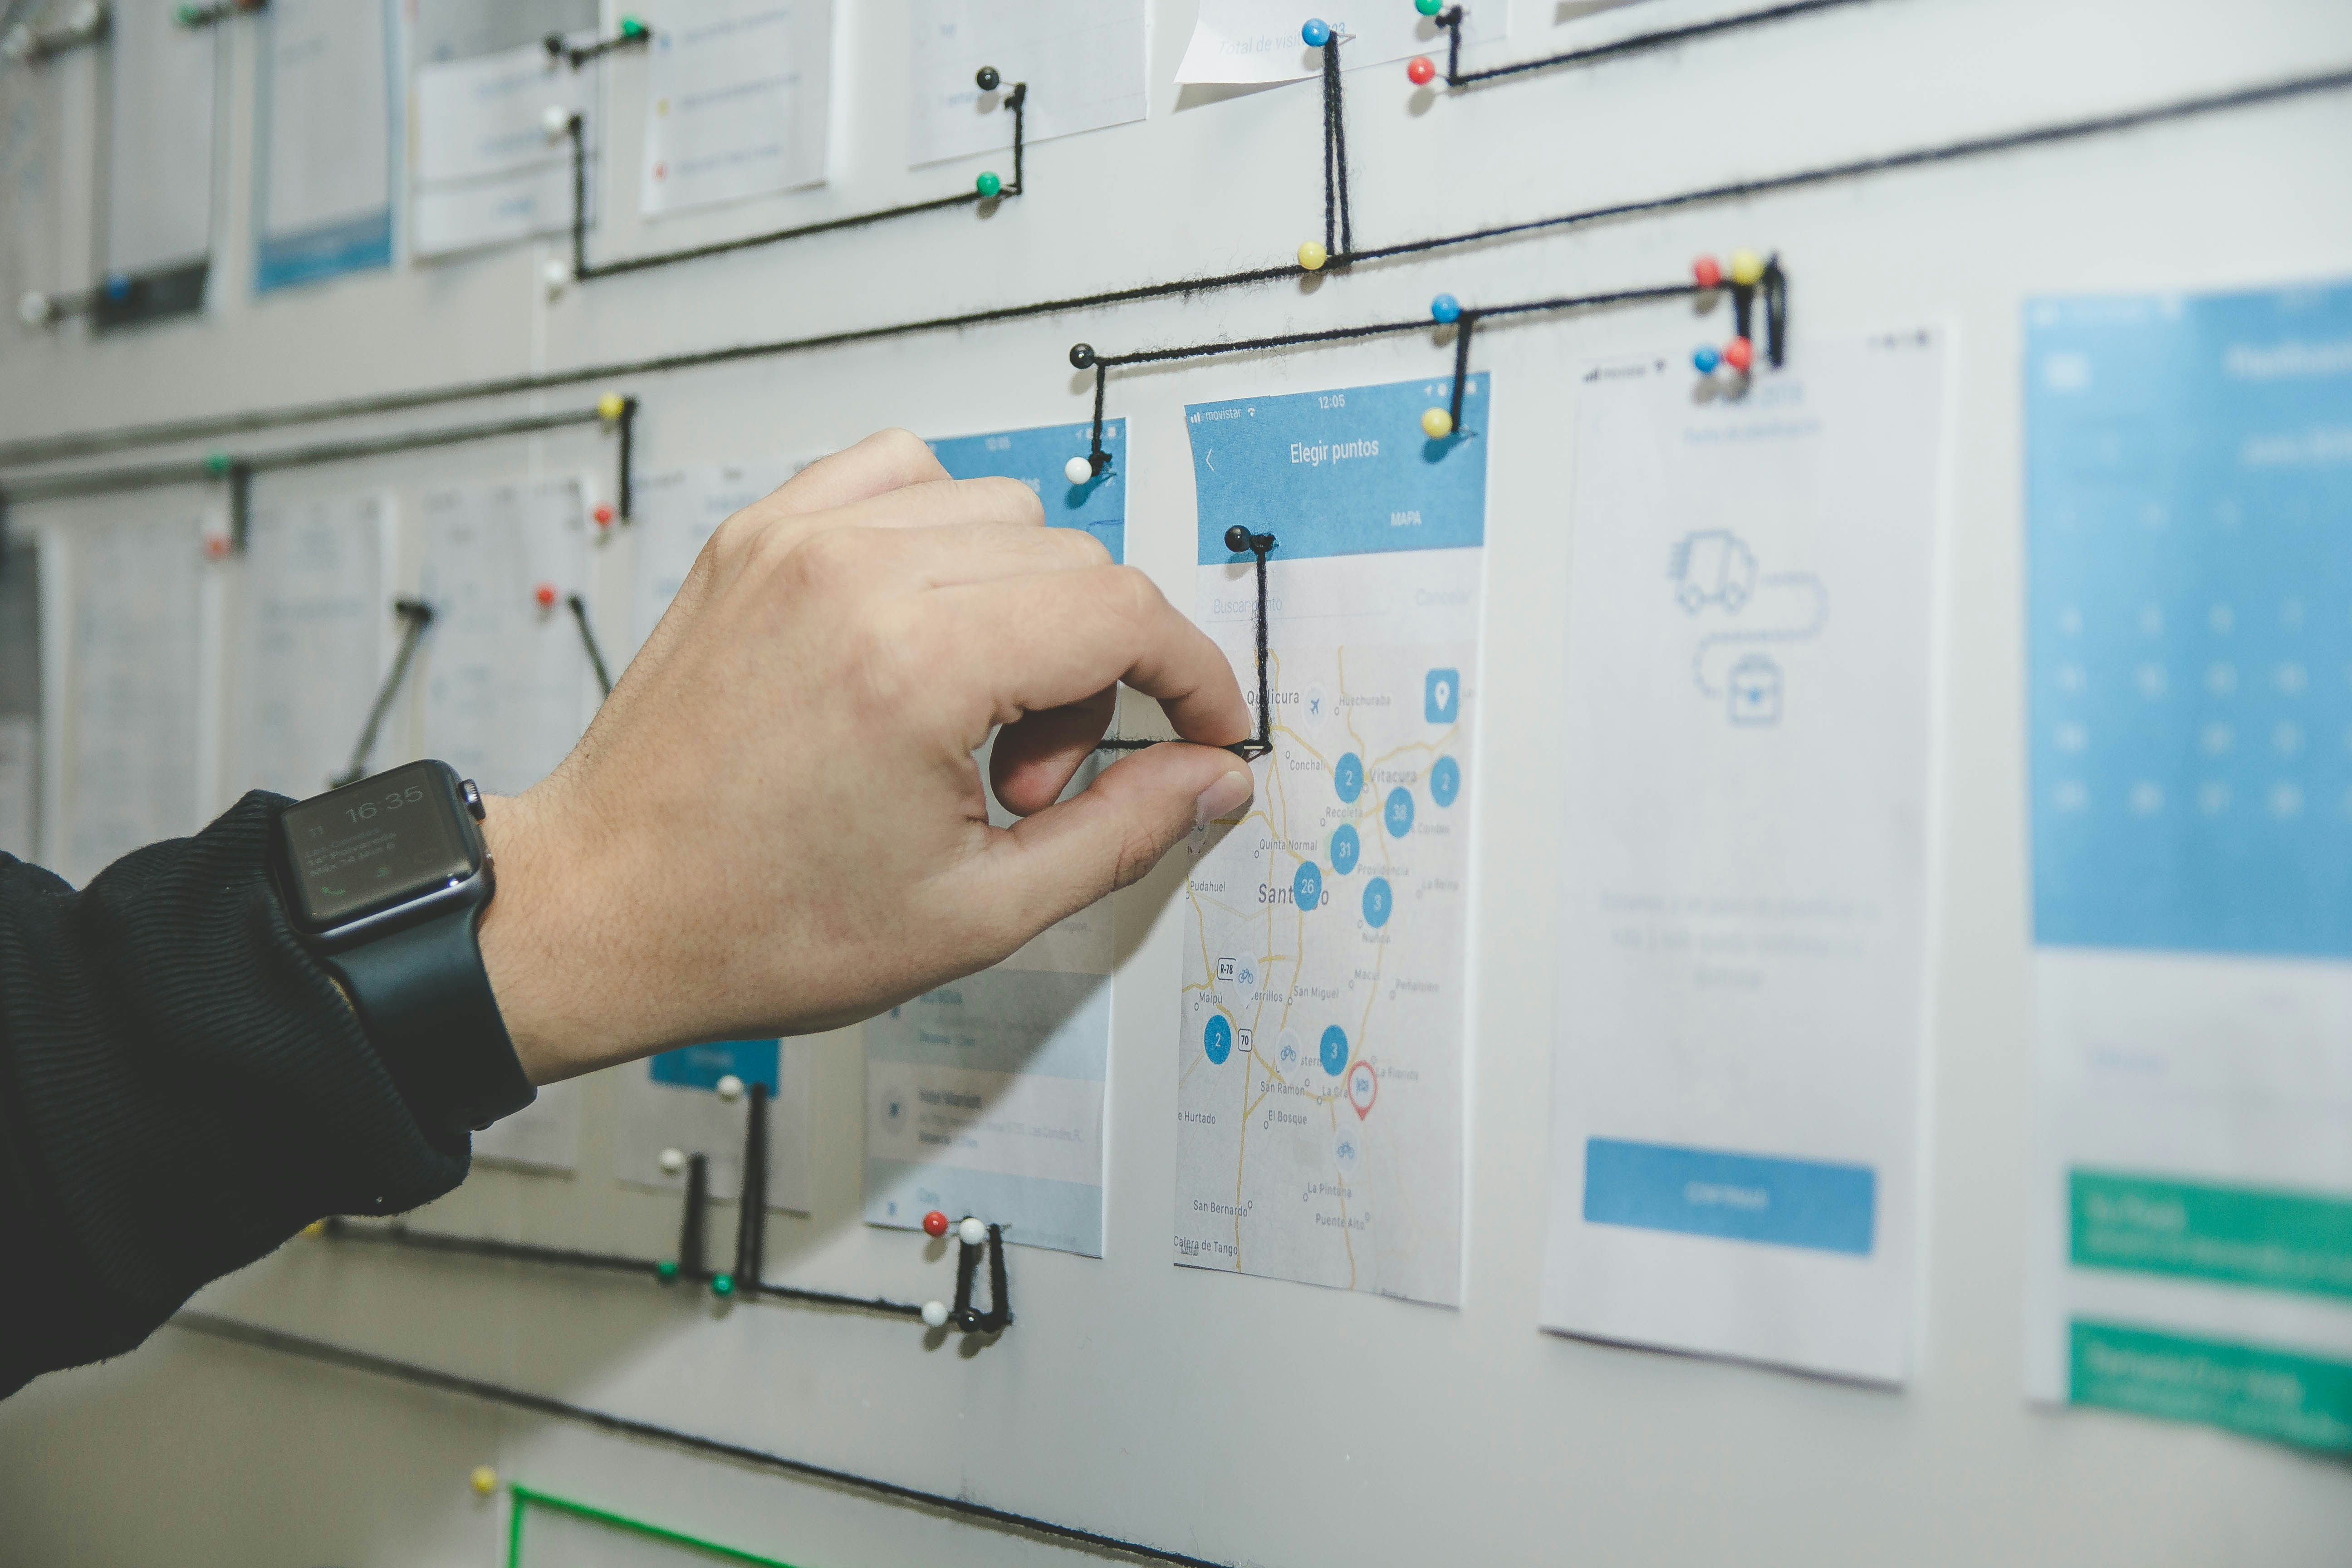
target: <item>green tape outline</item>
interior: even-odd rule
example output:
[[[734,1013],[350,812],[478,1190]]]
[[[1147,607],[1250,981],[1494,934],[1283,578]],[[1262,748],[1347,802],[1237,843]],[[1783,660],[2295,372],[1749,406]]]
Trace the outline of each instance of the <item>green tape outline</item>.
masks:
[[[527,1509],[533,1505],[670,1544],[698,1551],[718,1558],[759,1568],[794,1568],[793,1564],[542,1491],[515,1481],[509,1486],[512,1500],[508,1536],[507,1568],[520,1568]]]

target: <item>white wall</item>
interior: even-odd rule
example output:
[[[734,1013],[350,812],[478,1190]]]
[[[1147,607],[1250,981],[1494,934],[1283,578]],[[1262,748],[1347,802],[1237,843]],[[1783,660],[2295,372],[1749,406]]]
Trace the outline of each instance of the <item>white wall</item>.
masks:
[[[1120,898],[1106,1258],[1016,1251],[1013,1331],[968,1358],[890,1321],[763,1305],[723,1310],[639,1283],[295,1245],[205,1296],[215,1310],[1221,1560],[1257,1563],[2342,1563],[2352,1538],[2352,1470],[2200,1429],[2025,1405],[2019,1393],[2032,1095],[2021,750],[2019,304],[2032,293],[2227,287],[2352,271],[2352,94],[2333,94],[2096,139],[1577,229],[1306,281],[623,382],[643,399],[646,466],[810,450],[893,423],[937,435],[1084,417],[1087,386],[1062,357],[1076,338],[1115,349],[1412,315],[1441,288],[1473,301],[1672,280],[1698,251],[1777,247],[1790,271],[1794,353],[1809,338],[1931,320],[1958,330],[1958,464],[1947,597],[1927,1327],[1917,1377],[1900,1394],[1557,1339],[1537,1332],[1561,757],[1546,724],[1562,658],[1570,363],[1623,348],[1685,352],[1696,329],[1676,305],[1489,328],[1476,352],[1495,380],[1474,1012],[1465,1300],[1459,1311],[1171,1268],[1166,1242],[1174,1143],[1170,1025],[1180,926],[1172,867]],[[9,437],[771,338],[1277,261],[1320,227],[1317,89],[1183,94],[1168,83],[1193,16],[1190,0],[1158,0],[1149,121],[1032,149],[1029,194],[985,220],[962,211],[588,286],[545,303],[531,247],[252,300],[247,293],[252,37],[235,27],[227,215],[212,314],[99,342],[0,331],[0,434]],[[1058,1562],[1069,1552],[759,1473],[169,1332],[113,1366],[47,1378],[0,1408],[0,1563],[490,1563],[500,1548],[499,1510],[465,1488],[473,1464],[810,1565]],[[1883,2],[1416,108],[1393,67],[1349,79],[1358,235],[1369,244],[1666,193],[2352,63],[2352,8],[2321,0]],[[1191,602],[1185,401],[1435,374],[1444,353],[1417,337],[1117,376],[1109,398],[1133,431],[1129,556]],[[904,8],[877,0],[842,7],[835,180],[827,189],[639,230],[625,213],[594,241],[604,255],[937,195],[969,169],[903,169]],[[857,1224],[860,1062],[845,1037],[820,1065],[816,1215],[771,1234],[772,1279],[921,1299],[943,1276],[906,1237]],[[607,1181],[616,1108],[593,1092],[578,1180],[484,1171],[424,1219],[446,1229],[655,1252],[671,1237],[671,1205]],[[91,137],[72,124],[48,211],[62,273],[33,277],[24,235],[0,247],[0,295],[79,278]],[[1517,0],[1506,57],[1727,6],[1666,0],[1556,27],[1553,0]],[[642,76],[625,61],[611,73],[612,168],[634,171]],[[571,438],[464,458],[488,471],[568,460]]]

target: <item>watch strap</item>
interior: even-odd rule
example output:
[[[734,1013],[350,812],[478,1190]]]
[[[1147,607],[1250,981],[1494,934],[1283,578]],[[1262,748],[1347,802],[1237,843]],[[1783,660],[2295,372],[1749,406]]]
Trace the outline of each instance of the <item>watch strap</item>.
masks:
[[[462,907],[342,951],[321,955],[321,961],[341,977],[369,1035],[418,1119],[439,1132],[461,1134],[479,1129],[533,1102],[537,1092],[524,1073],[500,1015],[480,952],[476,927],[483,906]]]

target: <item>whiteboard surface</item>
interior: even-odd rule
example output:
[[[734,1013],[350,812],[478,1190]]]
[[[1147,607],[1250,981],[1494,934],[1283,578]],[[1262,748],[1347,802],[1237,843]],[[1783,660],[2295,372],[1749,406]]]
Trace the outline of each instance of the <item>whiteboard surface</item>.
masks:
[[[1948,323],[1958,347],[1936,738],[1938,840],[1922,1353],[1897,1393],[1538,1334],[1562,773],[1573,766],[1546,721],[1562,663],[1572,364],[1720,337],[1675,304],[1484,329],[1475,361],[1493,376],[1484,737],[1477,761],[1464,1304],[1456,1310],[1171,1267],[1166,1228],[1176,1141],[1171,1040],[1181,925],[1173,866],[1118,898],[1104,1258],[1016,1251],[1012,1331],[972,1355],[891,1321],[663,1293],[641,1282],[299,1244],[205,1293],[207,1309],[1215,1559],[1260,1563],[2340,1564],[2352,1540],[2352,1468],[2212,1431],[2026,1405],[2020,1392],[2033,1084],[2022,812],[2019,338],[2027,295],[2230,287],[2352,272],[2348,93],[1208,295],[635,379],[646,469],[798,455],[895,423],[934,435],[1083,419],[1090,387],[1063,355],[1415,316],[1440,289],[1476,302],[1672,280],[1698,252],[1777,248],[1791,276],[1791,345],[1895,324]],[[1152,22],[1149,119],[1034,148],[1021,199],[572,288],[550,300],[534,244],[254,298],[223,288],[212,313],[90,341],[77,328],[0,336],[0,433],[12,437],[625,359],[1276,263],[1321,227],[1317,84],[1250,91],[1172,86],[1195,6],[1160,0]],[[110,1366],[46,1378],[0,1408],[0,1563],[493,1563],[505,1507],[466,1488],[473,1466],[806,1565],[1075,1563],[1075,1552],[757,1472],[171,1332]],[[1349,77],[1356,231],[1366,244],[1641,198],[2352,64],[2352,10],[2320,0],[1880,3],[1429,102],[1389,66]],[[1129,420],[1128,556],[1189,603],[1192,512],[1183,404],[1439,374],[1447,353],[1418,336],[1117,374],[1108,410]],[[931,197],[980,164],[906,168],[906,8],[884,2],[839,9],[834,175],[824,187],[642,226],[623,198],[591,241],[604,258]],[[854,1031],[817,1043],[810,1218],[775,1217],[767,1249],[772,1280],[921,1300],[948,1278],[918,1240],[859,1224],[860,1067]],[[487,1169],[419,1221],[458,1232],[657,1254],[673,1244],[672,1200],[613,1184],[619,1107],[592,1081],[575,1177]],[[315,476],[319,493],[610,471],[593,435],[572,432]],[[219,277],[247,279],[254,30],[223,28],[228,203]],[[1509,58],[1728,8],[1685,0],[1612,9],[1514,0]],[[92,212],[87,101],[0,75],[0,103],[79,103],[43,212]],[[82,275],[89,245],[71,225],[0,244],[0,298]],[[637,167],[644,74],[625,59],[607,69],[608,171]],[[600,552],[593,587],[601,623],[625,625],[630,540]],[[103,521],[104,505],[14,509],[11,529]],[[391,430],[476,417],[464,407],[369,425]],[[571,408],[596,385],[521,401]]]

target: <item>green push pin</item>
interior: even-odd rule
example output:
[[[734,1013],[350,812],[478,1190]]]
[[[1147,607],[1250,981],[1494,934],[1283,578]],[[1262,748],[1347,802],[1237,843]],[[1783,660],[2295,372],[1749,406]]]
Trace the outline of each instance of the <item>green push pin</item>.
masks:
[[[677,1279],[679,1272],[679,1266],[675,1260],[662,1260],[656,1266],[657,1277],[663,1284],[672,1283]]]
[[[233,460],[228,453],[216,451],[207,455],[205,459],[205,468],[208,473],[216,476],[228,474],[233,466]]]
[[[645,36],[647,30],[641,19],[633,16],[624,16],[619,21],[619,30],[621,37],[632,39]]]
[[[1416,12],[1424,16],[1435,16],[1443,7],[1444,0],[1414,0]]]
[[[999,195],[1003,188],[1001,178],[994,172],[983,172],[976,178],[975,186],[980,196],[984,199],[993,199]]]
[[[722,1298],[730,1297],[735,1289],[735,1281],[730,1274],[720,1273],[714,1276],[710,1282],[710,1288],[714,1295]]]
[[[180,26],[191,27],[200,25],[204,18],[203,8],[195,5],[182,5],[175,7],[174,17]]]

